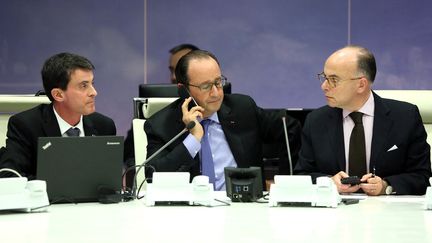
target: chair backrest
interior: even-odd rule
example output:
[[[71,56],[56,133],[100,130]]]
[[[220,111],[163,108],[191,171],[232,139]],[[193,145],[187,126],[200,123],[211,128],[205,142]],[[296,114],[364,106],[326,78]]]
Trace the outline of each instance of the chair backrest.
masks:
[[[171,103],[178,99],[178,97],[172,97],[160,98],[154,97],[156,98],[148,98],[147,97],[146,102],[143,103],[142,108],[142,112],[144,119],[148,119],[149,118],[154,114],[160,110],[164,108]]]
[[[432,143],[432,90],[374,90],[375,93],[384,98],[386,98],[408,102],[417,105],[427,134],[427,141],[430,146]]]
[[[424,124],[432,124],[432,90],[374,90],[375,93],[384,98],[394,99],[411,103],[417,105],[419,109]]]
[[[141,119],[135,118],[132,122],[133,130],[134,144],[134,148],[135,164],[138,165],[142,163],[146,160],[147,152],[147,138],[146,134],[144,130],[145,119]],[[137,184],[139,185],[145,178],[144,173],[145,169],[141,169],[143,173],[139,173],[137,176]]]
[[[137,165],[142,164],[146,160],[147,156],[147,136],[144,130],[144,126],[146,119],[150,118],[154,114],[168,105],[174,101],[178,99],[178,97],[169,97],[165,98],[143,98],[139,100],[142,102],[141,110],[142,117],[133,119],[133,128],[134,148],[135,164]],[[137,176],[137,186],[145,179],[145,172],[144,167]]]
[[[7,132],[7,126],[9,118],[13,115],[17,113],[34,107],[35,106],[44,103],[49,105],[50,101],[46,96],[37,96],[33,95],[0,95],[0,147],[5,145],[6,136]]]

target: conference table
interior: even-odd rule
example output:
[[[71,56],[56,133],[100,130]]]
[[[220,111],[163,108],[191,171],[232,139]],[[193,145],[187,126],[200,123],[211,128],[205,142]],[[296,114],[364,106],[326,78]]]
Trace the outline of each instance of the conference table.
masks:
[[[239,242],[243,243],[266,242],[342,242],[346,243],[357,242],[432,242],[432,211],[423,210],[424,197],[414,196],[381,196],[377,197],[367,197],[356,204],[341,204],[336,208],[320,208],[300,206],[269,207],[268,203],[232,203],[228,206],[219,206],[215,207],[171,205],[146,207],[144,199],[114,204],[87,203],[73,204],[57,204],[49,206],[46,212],[34,213],[0,212],[0,242],[29,242],[33,243],[44,242]]]

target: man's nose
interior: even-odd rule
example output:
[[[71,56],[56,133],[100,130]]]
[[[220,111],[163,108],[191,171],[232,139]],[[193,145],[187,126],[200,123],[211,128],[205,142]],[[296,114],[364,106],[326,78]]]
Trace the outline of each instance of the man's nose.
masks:
[[[94,96],[93,97],[97,96],[97,92],[94,86],[92,84],[90,92],[90,96]]]
[[[325,90],[325,92],[329,90],[329,84],[327,80],[326,79],[323,83],[322,81],[321,88],[324,92]]]
[[[210,93],[212,95],[218,94],[219,92],[219,87],[218,89],[214,83],[211,88]],[[222,89],[221,87],[220,89]]]

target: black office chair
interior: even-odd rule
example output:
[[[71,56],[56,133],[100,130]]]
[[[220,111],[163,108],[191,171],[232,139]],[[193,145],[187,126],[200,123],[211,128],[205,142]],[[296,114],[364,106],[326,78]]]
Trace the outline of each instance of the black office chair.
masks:
[[[39,90],[35,93],[35,97],[36,96],[46,95],[45,91],[43,90]]]
[[[285,143],[267,143],[262,145],[263,153],[263,158],[264,176],[265,180],[273,180],[275,175],[290,175],[290,168],[286,151],[287,148]],[[294,118],[298,120],[303,128],[306,117],[313,109],[286,109],[286,115]],[[294,168],[298,158],[292,158],[293,168]],[[269,110],[275,110],[273,109],[266,109]],[[293,148],[290,149],[293,150]]]

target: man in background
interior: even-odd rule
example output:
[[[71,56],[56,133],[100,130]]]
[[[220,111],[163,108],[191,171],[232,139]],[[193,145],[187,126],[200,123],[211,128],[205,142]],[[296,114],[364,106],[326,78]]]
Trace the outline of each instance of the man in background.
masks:
[[[178,62],[180,58],[191,51],[200,49],[194,45],[184,43],[186,44],[181,44],[176,46],[169,50],[170,55],[169,62],[170,77],[171,83],[176,84],[177,84],[175,73],[175,69]]]
[[[0,168],[8,168],[13,169],[29,179],[35,179],[36,175],[37,146],[39,137],[56,137],[114,135],[116,134],[116,128],[113,120],[99,113],[95,112],[95,99],[97,92],[94,86],[94,65],[86,58],[75,54],[67,53],[59,53],[46,60],[41,71],[44,89],[46,94],[50,100],[52,104],[42,104],[30,109],[14,115],[9,119],[5,151],[0,161]],[[9,173],[4,173],[3,176],[9,176]]]
[[[327,100],[328,105],[315,110],[308,115],[303,129],[302,140],[302,146],[295,172],[299,174],[311,174],[314,180],[319,176],[331,176],[340,193],[356,192],[360,189],[368,195],[401,194],[423,195],[429,184],[428,180],[431,175],[430,147],[425,140],[427,136],[417,106],[404,102],[381,98],[372,91],[372,87],[376,73],[376,66],[375,59],[372,53],[364,47],[356,46],[347,46],[335,52],[326,60],[323,73],[319,74],[319,78],[322,83],[321,87]],[[362,180],[360,185],[341,184],[341,179],[349,176],[357,176]]]

